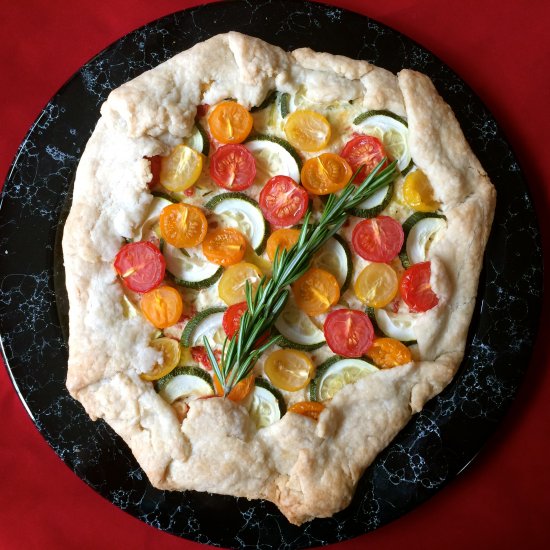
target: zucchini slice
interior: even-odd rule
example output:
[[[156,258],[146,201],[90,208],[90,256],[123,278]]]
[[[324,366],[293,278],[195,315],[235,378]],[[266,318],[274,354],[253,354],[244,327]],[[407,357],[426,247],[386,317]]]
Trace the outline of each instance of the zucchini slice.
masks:
[[[368,307],[366,311],[373,324],[375,330],[385,336],[396,339],[407,345],[411,345],[416,343],[416,335],[414,330],[417,314],[406,312],[399,312],[395,313],[386,309]]]
[[[367,134],[378,138],[383,144],[385,149],[390,156],[397,161],[397,166],[403,175],[409,171],[413,165],[408,142],[408,126],[406,120],[392,112],[385,110],[372,110],[359,115],[354,119],[353,124],[361,127],[361,131]]]
[[[280,115],[282,119],[286,118],[290,112],[290,94],[288,93],[283,93],[281,94],[280,94],[278,99]]]
[[[274,91],[269,92],[265,98],[260,105],[252,107],[249,112],[256,112],[266,108],[271,105],[276,101],[278,94],[277,90],[272,90]]]
[[[205,130],[200,123],[196,122],[191,134],[185,139],[185,144],[187,145],[196,151],[208,157],[210,149],[210,143],[208,135]]]
[[[255,378],[255,385],[249,410],[249,414],[256,424],[257,430],[266,427],[280,420],[286,412],[286,405],[282,394],[266,380],[262,378]]]
[[[406,268],[413,264],[423,262],[427,260],[429,250],[431,246],[441,235],[440,231],[446,228],[447,225],[445,216],[435,213],[430,213],[416,212],[409,217],[403,224],[403,228],[405,235],[405,241],[402,249],[400,253],[400,258],[403,265]]]
[[[214,395],[214,385],[211,377],[206,371],[199,367],[193,366],[186,366],[182,367],[177,367],[168,374],[155,382],[155,389],[164,400],[171,404],[180,399],[188,400],[210,395]]]
[[[186,250],[177,248],[161,240],[161,250],[164,256],[166,263],[166,271],[169,277],[178,285],[197,290],[208,287],[215,283],[221,276],[223,272],[223,267],[208,261],[204,256],[201,249],[197,248]]]
[[[286,140],[270,135],[256,135],[250,140],[244,143],[245,147],[252,153],[256,161],[256,167],[257,171],[256,180],[263,185],[267,181],[272,177],[276,175],[285,175],[290,177],[298,183],[300,180],[300,174],[302,166],[302,161],[297,151]]]
[[[334,275],[340,287],[340,293],[343,294],[347,289],[351,280],[353,268],[351,251],[346,241],[340,235],[336,234],[330,239],[329,239],[315,255],[312,260],[311,266],[323,269]]]
[[[222,226],[231,227],[236,228],[244,234],[250,244],[257,254],[261,254],[265,248],[269,230],[268,225],[257,202],[243,193],[237,192],[230,192],[217,195],[205,204],[205,208],[209,209],[214,213],[220,216]]]
[[[355,216],[363,218],[371,218],[376,216],[389,205],[393,196],[393,185],[391,182],[390,184],[381,188],[355,208],[351,209],[350,213]]]
[[[198,313],[188,322],[183,331],[181,337],[181,343],[184,347],[203,346],[203,337],[206,336],[213,348],[222,346],[226,336],[222,326],[222,320],[226,307],[212,307]]]
[[[363,359],[350,358],[346,358],[339,356],[333,356],[317,367],[316,375],[309,385],[309,393],[311,401],[321,401],[332,399],[336,393],[346,385],[355,382],[367,375],[379,370],[377,367]]]
[[[168,195],[160,194],[155,194],[152,199],[147,213],[145,219],[141,225],[133,240],[135,242],[144,240],[148,240],[152,233],[154,233],[156,237],[160,238],[159,225],[159,219],[161,211],[167,206],[175,202]]]
[[[312,321],[307,314],[298,308],[291,295],[284,308],[275,321],[274,326],[283,338],[278,345],[284,348],[291,348],[306,351],[312,351],[321,347],[325,344],[325,339],[324,334]]]

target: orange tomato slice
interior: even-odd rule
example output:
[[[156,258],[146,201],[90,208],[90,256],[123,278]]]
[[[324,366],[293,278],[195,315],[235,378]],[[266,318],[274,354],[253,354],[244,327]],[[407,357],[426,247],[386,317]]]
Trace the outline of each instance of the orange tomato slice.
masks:
[[[368,306],[376,308],[380,308],[384,307],[394,299],[398,290],[398,279],[395,270],[387,264],[383,263],[371,263],[362,270],[354,284],[354,290],[357,297]]]
[[[319,315],[326,312],[332,306],[337,303],[340,297],[340,291],[338,283],[335,277],[330,273],[324,270],[317,268],[313,268],[309,270],[292,285],[292,289],[296,303],[300,309],[310,316]]]
[[[254,384],[255,379],[254,375],[251,375],[237,383],[231,390],[227,396],[231,400],[235,402],[241,401],[247,397],[250,394],[254,387],[255,383]],[[218,378],[214,373],[213,378],[214,384],[217,396],[223,396],[223,388]]]
[[[183,312],[183,302],[179,293],[175,288],[168,286],[161,286],[142,295],[140,306],[142,312],[148,321],[152,323],[157,328],[161,329],[169,327],[177,323]]]
[[[279,248],[280,250],[279,254],[284,249],[288,250],[294,246],[298,240],[301,231],[297,229],[278,229],[271,234],[268,239],[266,245],[266,252],[270,260],[274,260],[276,250]]]
[[[406,204],[416,211],[425,212],[433,212],[438,209],[439,203],[433,198],[433,189],[426,175],[421,170],[417,170],[407,175],[403,185],[403,197]]]
[[[317,195],[324,195],[337,192],[343,188],[350,180],[353,174],[352,170],[348,162],[343,158],[338,155],[331,153],[325,153],[316,157],[310,158],[305,162],[301,171],[301,182],[303,186],[309,193]]]
[[[284,129],[287,139],[293,146],[304,151],[311,152],[316,152],[321,150],[327,146],[331,136],[331,128],[330,124],[326,118],[315,111],[309,110],[297,110],[288,116]]]
[[[208,260],[213,263],[224,266],[228,266],[238,263],[243,259],[247,247],[246,239],[241,232],[233,228],[220,228],[208,232],[202,244],[203,253]]]
[[[317,421],[321,413],[325,407],[322,403],[318,402],[308,401],[303,401],[301,402],[297,402],[292,405],[288,408],[288,412],[290,412],[303,415]]]
[[[287,391],[297,391],[304,388],[309,382],[314,374],[315,368],[309,356],[304,352],[291,349],[280,349],[270,354],[267,358],[264,367],[264,371],[274,386]]]
[[[250,133],[253,123],[253,116],[242,106],[234,101],[226,101],[216,106],[212,111],[208,119],[209,128],[212,136],[222,144],[235,144],[242,143]]]
[[[366,353],[379,368],[390,368],[408,363],[412,360],[411,352],[408,347],[398,340],[391,338],[377,338]]]
[[[202,211],[197,207],[184,203],[167,205],[160,213],[160,230],[162,238],[171,245],[180,248],[194,247],[201,243],[206,236],[208,225],[206,218]]]

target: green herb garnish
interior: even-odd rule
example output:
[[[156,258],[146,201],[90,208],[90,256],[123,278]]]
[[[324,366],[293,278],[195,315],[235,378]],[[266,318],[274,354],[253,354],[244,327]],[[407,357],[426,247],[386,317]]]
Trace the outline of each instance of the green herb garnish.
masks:
[[[391,182],[396,174],[396,161],[381,170],[387,159],[383,159],[359,186],[352,183],[362,166],[358,169],[346,186],[339,194],[330,194],[318,223],[314,225],[309,224],[311,210],[306,213],[297,243],[290,249],[277,250],[273,262],[272,278],[262,277],[254,297],[250,283],[246,282],[246,298],[248,309],[241,318],[239,331],[230,339],[226,339],[223,346],[221,363],[218,362],[206,337],[202,338],[215,373],[223,387],[226,396],[238,382],[248,377],[260,355],[272,345],[279,341],[280,336],[274,336],[261,346],[256,348],[257,339],[270,328],[286,304],[289,293],[288,286],[294,282],[308,270],[313,256],[344,224],[350,211],[377,191]]]

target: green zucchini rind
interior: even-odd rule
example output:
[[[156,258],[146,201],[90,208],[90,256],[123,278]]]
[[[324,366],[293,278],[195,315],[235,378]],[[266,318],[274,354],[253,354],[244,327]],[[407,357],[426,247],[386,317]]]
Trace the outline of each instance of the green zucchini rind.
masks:
[[[193,334],[196,329],[199,325],[202,322],[210,315],[218,313],[225,312],[227,308],[223,307],[212,307],[202,311],[198,313],[188,322],[183,331],[180,340],[181,344],[185,347],[191,347]]]

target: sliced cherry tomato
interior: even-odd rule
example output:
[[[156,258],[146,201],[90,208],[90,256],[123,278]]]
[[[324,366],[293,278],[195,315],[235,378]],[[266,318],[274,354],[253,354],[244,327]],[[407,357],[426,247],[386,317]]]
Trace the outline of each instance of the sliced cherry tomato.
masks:
[[[127,244],[122,247],[115,258],[114,265],[115,270],[122,279],[125,285],[132,291],[142,293],[147,292],[159,286],[164,278],[166,263],[159,249],[150,242],[137,242]]]
[[[235,402],[241,401],[247,397],[253,389],[255,384],[255,379],[254,375],[251,375],[239,382],[232,388],[227,397],[231,400]],[[214,373],[213,379],[216,392],[216,395],[223,396],[223,389],[216,375]]]
[[[356,176],[354,181],[358,183],[362,182],[372,171],[387,155],[380,140],[374,136],[366,135],[358,135],[347,142],[342,151],[341,156],[346,159],[354,173],[359,167],[363,165],[363,167]]]
[[[242,316],[247,309],[247,305],[246,301],[234,304],[227,309],[224,314],[222,321],[222,326],[228,338],[232,338],[239,329],[240,325],[240,321]]]
[[[379,368],[390,368],[408,363],[412,360],[412,356],[408,347],[398,340],[391,338],[376,338],[367,352],[367,354]]]
[[[275,387],[288,391],[297,391],[307,386],[314,374],[315,368],[309,356],[304,352],[291,349],[283,349],[272,352],[267,358],[263,370]]]
[[[156,363],[150,372],[140,374],[140,376],[143,380],[150,381],[158,380],[172,371],[179,363],[181,353],[180,348],[179,341],[166,337],[162,337],[156,339],[151,342],[151,346],[162,353],[163,359],[162,364]]]
[[[245,108],[235,101],[225,101],[214,108],[208,118],[208,123],[212,136],[221,143],[226,144],[237,144],[243,142],[249,134],[252,128],[253,122],[253,117]]]
[[[430,310],[438,304],[439,300],[437,296],[433,291],[430,284],[431,266],[431,262],[422,262],[411,266],[404,272],[401,279],[400,290],[403,300],[412,312],[424,312]]]
[[[253,294],[255,294],[263,273],[256,265],[246,262],[240,262],[226,268],[219,281],[218,288],[218,292],[221,299],[228,305],[232,305],[246,300],[245,287],[248,280],[252,286]]]
[[[297,402],[292,405],[288,408],[288,412],[290,412],[303,415],[317,421],[322,411],[324,410],[325,406],[322,402],[305,401]]]
[[[327,146],[331,136],[331,128],[330,124],[326,118],[315,111],[309,110],[297,110],[288,116],[286,122],[284,130],[288,141],[295,147],[304,151],[311,152],[316,152],[321,150]]]
[[[225,145],[218,148],[211,158],[210,163],[210,174],[212,178],[220,187],[233,191],[241,191],[251,186],[256,175],[256,167],[253,155],[243,145]]]
[[[197,106],[196,118],[200,118],[205,117],[210,108],[210,104],[201,104]]]
[[[335,353],[347,357],[360,357],[366,353],[372,344],[374,336],[374,330],[368,315],[357,310],[343,309],[339,309],[330,313],[326,318],[324,325],[324,334],[329,348]]]
[[[208,260],[213,263],[224,266],[232,265],[239,262],[243,259],[247,247],[246,239],[242,233],[236,229],[228,227],[226,228],[219,228],[208,232],[202,244],[203,253]]]
[[[277,248],[279,248],[279,255],[283,249],[289,250],[291,248],[297,243],[300,233],[299,229],[277,229],[269,237],[266,244],[266,252],[270,260],[273,261]]]
[[[398,290],[398,279],[395,270],[387,264],[383,263],[371,263],[362,270],[355,282],[354,289],[356,296],[369,307],[380,308],[384,307],[394,299]]]
[[[295,300],[299,308],[307,314],[311,316],[319,315],[326,312],[332,306],[337,303],[340,297],[340,289],[336,278],[330,272],[317,268],[311,268],[292,285],[292,289]]]
[[[268,222],[277,227],[281,227],[294,225],[298,223],[304,215],[307,209],[309,197],[307,191],[296,183],[293,179],[287,176],[280,175],[272,178],[266,183],[261,192],[259,199],[260,207],[264,215]]]
[[[352,170],[348,162],[343,158],[338,155],[331,153],[324,153],[319,156],[308,159],[304,164],[301,173],[301,182],[304,187],[309,193],[317,195],[324,195],[337,192],[343,188],[350,180],[353,174]]]
[[[228,308],[224,314],[222,321],[222,326],[228,338],[232,338],[236,334],[240,327],[241,319],[247,309],[247,302],[242,302],[233,305]],[[267,331],[259,337],[256,342],[254,347],[258,347],[267,341],[269,337],[269,331]]]
[[[177,203],[164,207],[160,214],[160,231],[163,238],[170,244],[175,247],[180,248],[194,247],[201,243],[206,236],[208,225],[206,218],[202,211],[198,207],[183,203]]]
[[[162,286],[143,294],[140,305],[143,314],[155,327],[161,329],[169,327],[177,323],[183,311],[183,302],[179,293],[175,288],[168,286]]]
[[[150,189],[156,188],[155,187],[160,184],[161,156],[158,155],[153,157],[149,157],[148,159],[150,162],[150,169],[152,176],[152,180],[147,184]]]
[[[176,192],[181,192],[191,187],[198,179],[201,173],[203,164],[202,155],[193,149],[184,144],[180,144],[173,148],[168,156],[161,158],[160,182],[166,189]]]
[[[368,261],[388,263],[395,258],[401,250],[404,240],[404,233],[401,224],[394,219],[388,216],[379,216],[375,218],[365,219],[355,226],[352,236],[352,241],[353,247],[357,254]]]
[[[212,370],[212,365],[209,358],[205,346],[195,346],[190,348],[190,351],[192,360],[198,363],[207,370]],[[221,360],[221,351],[217,349],[213,350],[216,359],[220,362]]]
[[[403,185],[403,197],[406,204],[416,211],[425,212],[435,212],[439,207],[439,203],[434,198],[433,193],[433,189],[426,175],[421,170],[417,170],[407,175]]]

